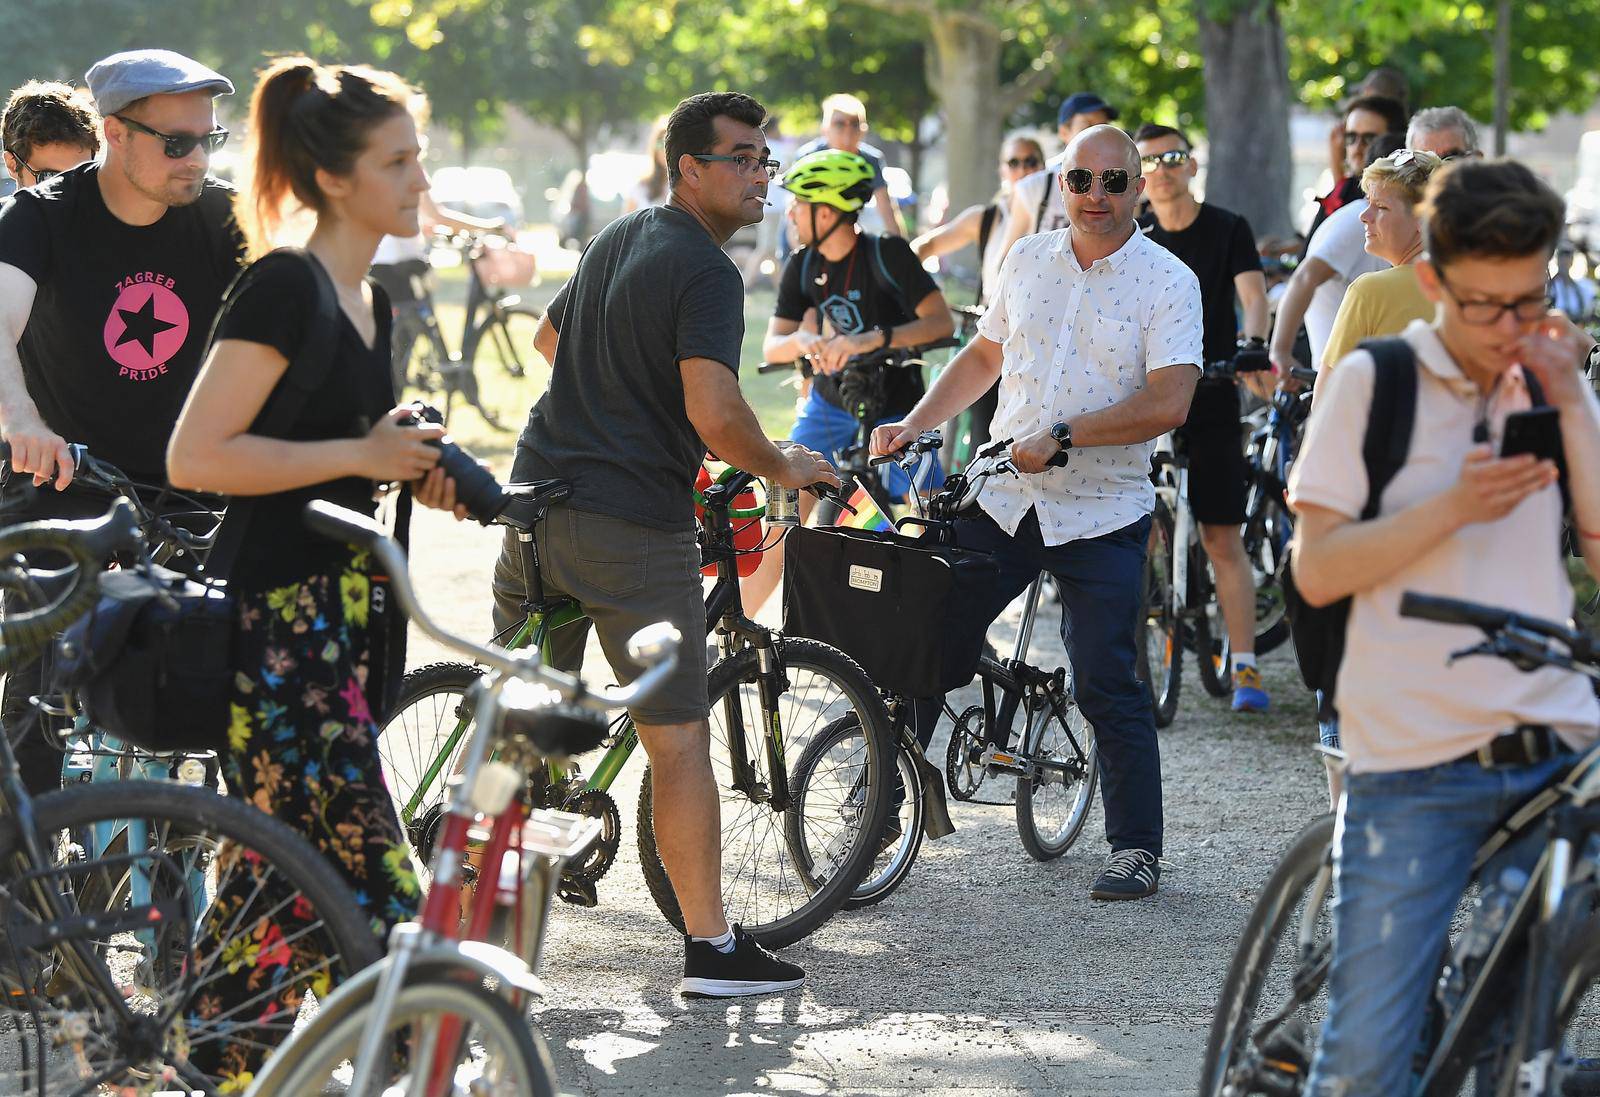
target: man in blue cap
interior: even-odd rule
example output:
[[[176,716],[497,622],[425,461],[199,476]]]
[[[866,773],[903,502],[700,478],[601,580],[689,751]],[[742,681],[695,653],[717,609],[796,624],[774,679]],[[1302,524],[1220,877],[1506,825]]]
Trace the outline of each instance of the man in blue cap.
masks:
[[[244,244],[232,215],[233,190],[208,175],[209,158],[228,136],[216,123],[212,100],[234,90],[229,80],[187,57],[165,50],[134,50],[113,55],[92,66],[85,79],[103,121],[105,160],[83,163],[15,195],[0,212],[0,430],[11,449],[1,494],[5,523],[97,515],[106,502],[67,493],[74,471],[66,443],[81,443],[140,482],[165,483],[165,446],[201,363],[213,317],[244,256]],[[36,718],[27,697],[44,689],[36,666],[6,676],[3,711],[29,789],[37,793],[60,783],[60,751],[32,733],[18,741],[21,724]]]
[[[1056,178],[1061,168],[1064,151],[1047,161],[1044,169],[1024,178],[1013,185],[1011,203],[1006,222],[1007,234],[1000,252],[1002,262],[1016,241],[1025,235],[1056,230],[1067,226],[1067,214]],[[1086,91],[1072,94],[1063,101],[1058,110],[1058,136],[1065,148],[1077,135],[1093,126],[1113,122],[1119,117],[1119,112],[1095,93]]]

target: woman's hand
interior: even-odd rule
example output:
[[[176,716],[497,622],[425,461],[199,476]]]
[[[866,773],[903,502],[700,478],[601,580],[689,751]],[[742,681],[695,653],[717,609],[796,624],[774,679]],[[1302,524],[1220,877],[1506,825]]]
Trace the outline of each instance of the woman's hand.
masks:
[[[1536,329],[1519,340],[1519,362],[1536,377],[1547,401],[1557,408],[1582,407],[1585,401],[1584,388],[1589,384],[1581,369],[1594,343],[1593,339],[1559,310],[1552,310]]]
[[[456,501],[454,479],[446,475],[444,468],[436,466],[422,478],[413,484],[413,494],[416,501],[426,507],[452,512],[458,522],[469,516],[466,507]]]
[[[429,444],[445,437],[445,428],[436,424],[401,425],[403,421],[416,414],[418,406],[407,404],[391,409],[369,432],[362,441],[361,474],[375,481],[411,482],[420,479],[436,466],[439,458],[439,447]]]

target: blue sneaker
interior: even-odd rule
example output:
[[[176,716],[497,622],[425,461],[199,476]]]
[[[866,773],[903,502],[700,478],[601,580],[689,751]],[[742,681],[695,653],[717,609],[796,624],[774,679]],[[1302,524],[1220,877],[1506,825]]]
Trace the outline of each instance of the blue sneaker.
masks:
[[[1270,704],[1269,696],[1262,687],[1262,679],[1258,668],[1251,666],[1235,668],[1232,707],[1233,712],[1266,712]]]

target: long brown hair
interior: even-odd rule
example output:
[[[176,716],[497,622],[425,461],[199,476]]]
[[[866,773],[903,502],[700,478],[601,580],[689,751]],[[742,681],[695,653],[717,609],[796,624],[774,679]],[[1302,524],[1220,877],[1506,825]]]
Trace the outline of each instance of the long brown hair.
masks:
[[[249,180],[236,199],[237,215],[254,256],[268,251],[283,221],[288,198],[319,214],[326,201],[315,179],[318,168],[336,175],[348,174],[367,143],[370,131],[377,125],[412,108],[418,94],[397,75],[363,66],[323,66],[303,56],[278,58],[260,73],[250,104]]]

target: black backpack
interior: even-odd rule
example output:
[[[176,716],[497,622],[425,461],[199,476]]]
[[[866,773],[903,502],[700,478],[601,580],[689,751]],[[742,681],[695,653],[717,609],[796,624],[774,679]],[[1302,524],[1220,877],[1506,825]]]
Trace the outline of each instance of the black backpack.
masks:
[[[1407,460],[1415,421],[1418,383],[1415,353],[1405,339],[1395,337],[1363,341],[1359,347],[1371,353],[1375,365],[1373,393],[1361,451],[1368,479],[1368,495],[1359,520],[1368,522],[1378,516],[1383,492]],[[1349,596],[1322,607],[1312,607],[1302,599],[1294,579],[1294,561],[1291,553],[1283,580],[1285,606],[1301,676],[1309,688],[1322,691],[1318,719],[1328,720],[1336,716],[1335,699],[1337,678],[1344,652],[1346,631],[1352,600]],[[1523,373],[1534,408],[1546,405],[1541,386],[1531,372]],[[1564,505],[1569,506],[1565,462],[1559,462]]]
[[[888,270],[882,256],[882,236],[864,233],[857,246],[865,246],[870,258],[868,266],[873,286],[880,294],[891,297],[897,302],[908,319],[915,319],[915,306],[907,303],[905,291]],[[813,305],[820,307],[827,295],[824,288],[818,288],[814,274],[817,248],[806,248],[802,256],[801,277],[802,290]]]

